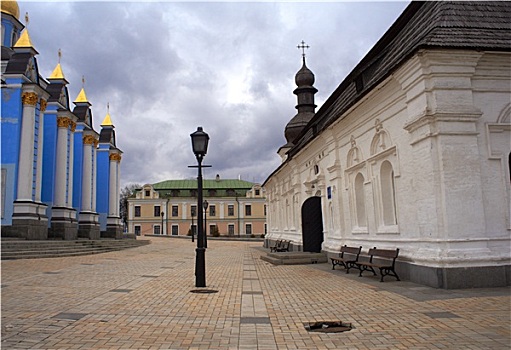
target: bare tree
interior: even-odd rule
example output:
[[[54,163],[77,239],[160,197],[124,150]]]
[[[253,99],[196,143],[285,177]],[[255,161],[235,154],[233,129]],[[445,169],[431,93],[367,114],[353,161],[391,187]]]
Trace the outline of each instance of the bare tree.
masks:
[[[120,196],[120,216],[123,223],[125,229],[127,228],[128,214],[128,199],[134,197],[137,189],[140,189],[142,186],[138,184],[128,184],[123,188],[121,189]]]

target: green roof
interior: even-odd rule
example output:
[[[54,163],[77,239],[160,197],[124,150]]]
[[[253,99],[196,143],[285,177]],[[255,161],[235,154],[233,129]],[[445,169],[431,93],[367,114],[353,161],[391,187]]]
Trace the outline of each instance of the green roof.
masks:
[[[249,190],[256,184],[251,182],[241,180],[231,179],[209,180],[205,179],[203,182],[203,189],[206,190],[214,189],[219,190],[224,190],[231,189],[235,190],[240,189],[244,189]],[[197,189],[197,180],[166,180],[152,185],[155,190],[193,190]]]

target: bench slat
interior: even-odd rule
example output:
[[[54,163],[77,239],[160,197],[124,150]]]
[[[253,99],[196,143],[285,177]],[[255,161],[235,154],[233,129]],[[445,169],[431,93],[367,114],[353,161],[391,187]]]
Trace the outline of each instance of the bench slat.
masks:
[[[398,281],[400,280],[394,268],[395,266],[395,261],[399,254],[399,250],[397,247],[395,250],[383,249],[378,249],[375,247],[368,250],[368,256],[364,256],[365,260],[361,260],[356,263],[360,272],[358,277],[361,277],[364,271],[369,271],[373,272],[373,275],[377,275],[374,269],[375,267],[379,269],[381,277],[380,282],[384,282],[383,281],[384,276],[390,275],[395,277]],[[379,262],[373,261],[373,257],[380,258],[385,258],[389,260]]]

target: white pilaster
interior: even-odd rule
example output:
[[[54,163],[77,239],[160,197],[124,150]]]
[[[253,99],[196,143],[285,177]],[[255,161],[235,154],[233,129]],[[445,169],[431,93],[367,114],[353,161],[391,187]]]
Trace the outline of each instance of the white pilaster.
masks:
[[[73,163],[74,165],[74,132],[76,127],[76,123],[72,120],[69,136],[69,146],[68,165],[69,169],[68,174],[68,179],[67,200],[68,207],[72,207],[73,193],[73,184],[74,168]]]
[[[34,92],[24,92],[22,97],[23,105],[23,111],[21,127],[20,153],[19,158],[18,178],[17,199],[19,201],[32,201],[33,199],[32,193],[34,177],[34,138],[35,116],[35,110],[38,98],[37,94]]]
[[[92,189],[91,187],[92,195],[92,208],[91,206],[92,211],[96,212],[96,198],[97,178],[97,141],[95,138],[92,148],[93,162],[92,160],[93,165],[92,178]]]
[[[94,137],[91,135],[85,135],[83,138],[84,145],[83,150],[83,162],[82,185],[82,200],[81,211],[92,211],[92,186],[93,182],[92,175],[92,147],[94,143]]]
[[[113,216],[118,217],[118,193],[117,189],[118,185],[118,159],[117,161],[118,154],[114,153],[110,154],[109,161],[109,201],[108,216]]]
[[[67,158],[68,128],[70,120],[65,117],[57,117],[57,125],[58,129],[57,134],[56,165],[55,186],[55,203],[54,203],[56,207],[66,207],[67,162]]]

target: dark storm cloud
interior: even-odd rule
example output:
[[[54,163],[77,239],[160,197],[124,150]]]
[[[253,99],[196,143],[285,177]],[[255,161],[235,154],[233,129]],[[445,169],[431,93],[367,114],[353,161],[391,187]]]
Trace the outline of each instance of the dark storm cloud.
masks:
[[[61,64],[69,84],[71,100],[75,98],[82,86],[81,77],[85,75],[85,89],[93,110],[95,128],[98,132],[109,102],[111,116],[117,135],[117,144],[124,152],[122,163],[122,183],[151,183],[173,178],[190,178],[196,176],[196,170],[187,167],[196,163],[190,144],[190,134],[202,125],[211,138],[210,147],[205,162],[214,166],[206,170],[206,177],[236,178],[240,175],[245,180],[261,182],[280,164],[280,157],[275,153],[286,141],[284,137],[285,124],[296,114],[296,102],[294,76],[302,64],[301,52],[295,47],[304,39],[311,47],[307,52],[307,65],[316,75],[316,104],[321,105],[363,56],[371,48],[407,5],[403,2],[369,3],[339,2],[335,3],[223,2],[20,2],[20,13],[29,12],[31,20],[28,28],[36,49],[40,52],[38,59],[41,74],[48,77],[58,61],[57,52],[60,47],[63,52]]]

